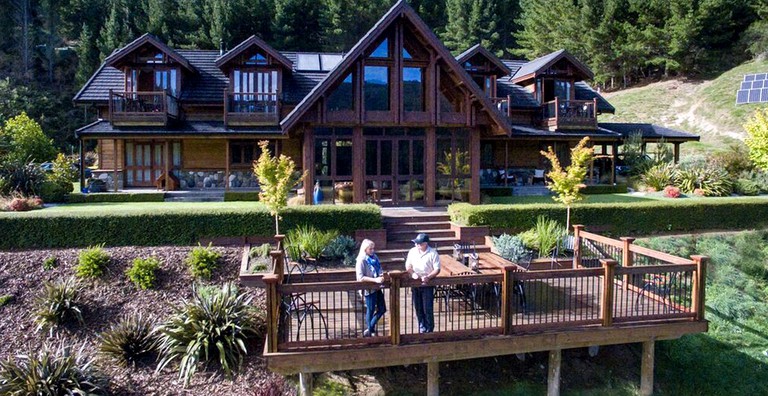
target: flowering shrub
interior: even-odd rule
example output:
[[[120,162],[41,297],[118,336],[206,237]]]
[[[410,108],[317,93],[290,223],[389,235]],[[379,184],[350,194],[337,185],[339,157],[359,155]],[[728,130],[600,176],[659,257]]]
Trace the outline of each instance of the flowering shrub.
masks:
[[[680,192],[680,188],[670,185],[669,185],[664,188],[664,196],[670,198],[679,198],[681,194]]]
[[[11,211],[28,211],[42,208],[44,202],[38,197],[33,197],[29,198],[21,196],[15,196],[17,197],[7,198],[0,202],[0,209]]]
[[[697,196],[702,197],[706,195],[705,191],[703,189],[699,188],[695,189],[694,188],[693,194]]]

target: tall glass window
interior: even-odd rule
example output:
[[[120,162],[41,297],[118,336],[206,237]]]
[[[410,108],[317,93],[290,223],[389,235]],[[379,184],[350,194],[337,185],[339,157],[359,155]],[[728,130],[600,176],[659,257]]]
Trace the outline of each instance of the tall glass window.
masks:
[[[334,91],[329,96],[327,100],[327,107],[329,111],[354,110],[353,80],[351,72]]]
[[[373,58],[388,58],[390,57],[389,52],[388,39],[384,39],[375,50],[371,53],[370,57]]]
[[[424,111],[424,69],[419,67],[403,67],[403,95],[404,111]]]
[[[389,96],[389,67],[385,66],[365,66],[364,71],[364,97],[365,109],[368,111],[390,111]]]

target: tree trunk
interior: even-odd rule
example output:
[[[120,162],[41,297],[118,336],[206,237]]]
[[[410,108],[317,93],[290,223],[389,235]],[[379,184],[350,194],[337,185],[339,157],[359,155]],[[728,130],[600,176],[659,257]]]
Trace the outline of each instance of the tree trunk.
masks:
[[[568,233],[570,229],[570,213],[571,209],[570,206],[567,206],[566,208],[567,214],[566,231],[566,233]]]
[[[276,230],[275,235],[279,235],[279,216],[277,213],[275,216],[275,224]]]

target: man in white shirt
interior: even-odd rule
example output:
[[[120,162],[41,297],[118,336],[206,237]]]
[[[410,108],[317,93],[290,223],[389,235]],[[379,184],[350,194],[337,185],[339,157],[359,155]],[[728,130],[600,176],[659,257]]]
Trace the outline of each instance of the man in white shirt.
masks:
[[[433,309],[434,287],[428,283],[440,273],[440,262],[438,252],[429,246],[429,235],[420,232],[412,242],[416,245],[409,252],[405,262],[406,270],[414,279],[421,279],[422,286],[412,288],[412,300],[416,312],[420,333],[431,333],[434,329],[434,318]]]

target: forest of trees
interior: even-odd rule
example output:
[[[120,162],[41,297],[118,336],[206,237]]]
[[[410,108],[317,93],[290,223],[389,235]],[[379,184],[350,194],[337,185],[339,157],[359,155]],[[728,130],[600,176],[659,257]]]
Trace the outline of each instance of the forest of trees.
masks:
[[[255,33],[280,50],[321,51],[347,51],[392,4],[391,0],[0,0],[0,123],[24,111],[37,121],[63,151],[72,151],[74,143],[73,130],[87,122],[89,115],[72,104],[71,98],[112,51],[146,32],[156,35],[173,47],[215,49],[221,45],[230,48]],[[504,57],[531,59],[563,47],[587,63],[596,74],[594,84],[609,88],[624,87],[646,78],[712,75],[768,51],[768,0],[410,0],[411,5],[452,51],[458,53],[477,43]]]

